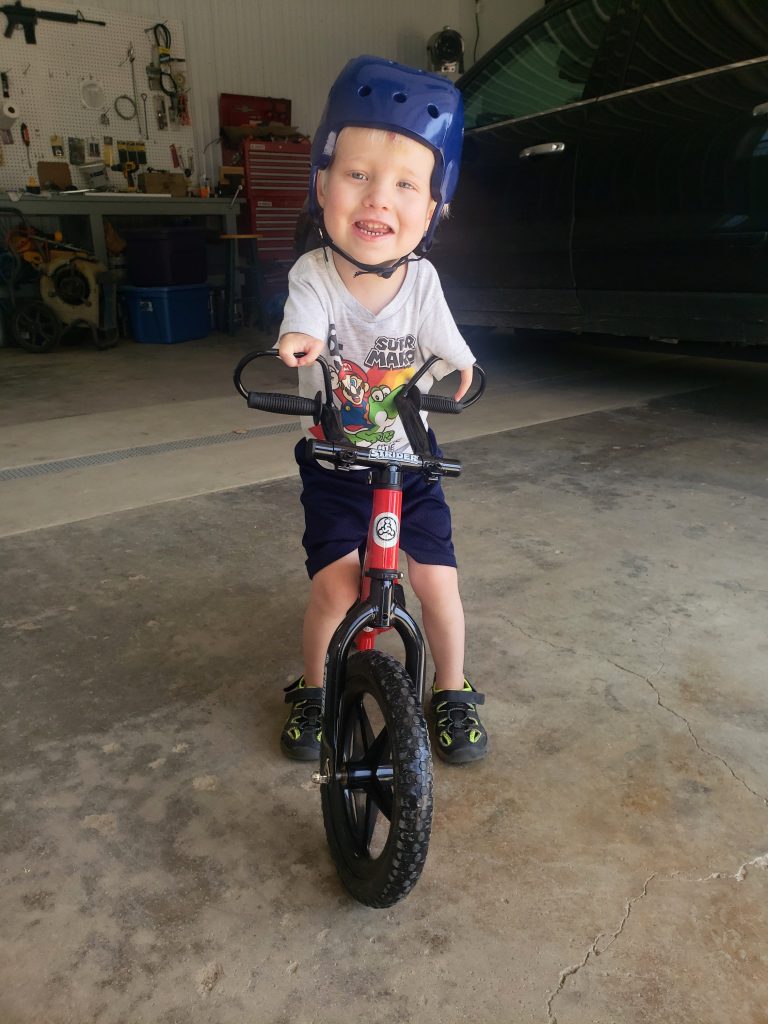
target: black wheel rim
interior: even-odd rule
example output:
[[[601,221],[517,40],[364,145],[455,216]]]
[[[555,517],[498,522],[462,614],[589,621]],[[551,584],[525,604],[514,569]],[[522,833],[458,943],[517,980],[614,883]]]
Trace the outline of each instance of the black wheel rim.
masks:
[[[54,313],[47,307],[41,303],[37,305],[31,306],[18,310],[15,319],[16,331],[27,347],[44,349],[52,346],[58,337],[59,326]]]
[[[357,857],[368,859],[376,859],[383,854],[388,840],[393,812],[393,764],[389,731],[378,703],[370,693],[356,694],[346,706],[342,724],[342,761],[339,767],[342,780],[339,784],[342,792],[349,836],[354,845]]]

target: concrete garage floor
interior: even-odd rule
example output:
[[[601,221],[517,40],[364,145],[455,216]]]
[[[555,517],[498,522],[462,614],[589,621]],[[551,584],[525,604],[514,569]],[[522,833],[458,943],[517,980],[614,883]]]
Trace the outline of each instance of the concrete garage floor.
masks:
[[[297,674],[296,644],[306,587],[299,542],[302,518],[289,454],[297,432],[272,433],[276,420],[246,412],[230,392],[229,371],[250,341],[219,338],[169,349],[126,345],[110,352],[66,351],[40,358],[0,349],[0,467],[38,467],[0,476],[3,673],[0,917],[0,1024],[238,1024],[528,1022],[571,1024],[758,1024],[768,1021],[768,732],[767,663],[768,375],[767,367],[518,342],[496,334],[475,346],[493,374],[486,405],[440,425],[449,452],[465,461],[465,476],[450,486],[468,622],[468,667],[485,692],[493,752],[482,765],[454,770],[437,763],[434,836],[422,880],[408,899],[389,911],[370,911],[347,900],[328,858],[310,769],[282,760],[276,741],[285,712],[280,689]],[[278,364],[269,368],[271,387],[290,379]],[[156,448],[98,459],[142,444]]]

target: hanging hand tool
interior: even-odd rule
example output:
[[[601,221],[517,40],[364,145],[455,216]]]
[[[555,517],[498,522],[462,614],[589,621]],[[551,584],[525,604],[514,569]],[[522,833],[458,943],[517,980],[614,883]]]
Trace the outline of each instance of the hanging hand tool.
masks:
[[[145,135],[148,140],[149,137],[148,125],[147,112],[147,105],[148,93],[141,93],[141,98],[143,102],[144,115],[145,129]]]
[[[121,62],[121,67],[126,61],[130,61],[130,66],[132,82],[133,98],[133,115],[137,121],[139,137],[142,136],[141,120],[138,108],[138,96],[134,63],[135,63],[135,53],[133,43],[130,42],[125,60]]]
[[[173,168],[177,168],[181,167],[179,155],[176,148],[175,144],[170,144],[170,151]]]
[[[166,111],[165,102],[162,96],[155,96],[155,110],[157,121],[157,126],[159,130],[165,130],[168,126]]]
[[[25,123],[22,123],[20,127],[22,139],[26,149],[28,165],[31,170],[30,145],[30,135],[28,127]]]

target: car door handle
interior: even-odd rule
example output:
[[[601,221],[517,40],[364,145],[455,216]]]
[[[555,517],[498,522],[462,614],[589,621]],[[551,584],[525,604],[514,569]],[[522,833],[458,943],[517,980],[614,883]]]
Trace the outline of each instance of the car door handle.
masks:
[[[528,159],[532,157],[562,153],[565,149],[565,144],[561,142],[554,142],[536,145],[523,149],[519,154],[519,159]]]

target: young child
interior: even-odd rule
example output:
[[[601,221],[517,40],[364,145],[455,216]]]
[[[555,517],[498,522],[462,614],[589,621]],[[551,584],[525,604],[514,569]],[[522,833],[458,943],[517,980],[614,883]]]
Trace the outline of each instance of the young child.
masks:
[[[321,353],[332,367],[332,380],[347,438],[356,444],[402,451],[411,450],[390,395],[433,354],[443,359],[419,382],[422,390],[453,369],[462,371],[456,401],[470,388],[474,358],[451,317],[434,268],[422,259],[457,182],[463,131],[461,96],[448,79],[366,55],[349,62],[334,83],[312,147],[310,209],[319,227],[323,248],[303,255],[292,268],[278,352],[285,365],[299,367],[300,394],[312,396],[324,387],[316,359]],[[357,596],[360,570],[359,550],[366,540],[373,497],[366,470],[337,471],[306,457],[304,438],[295,449],[302,481],[306,528],[303,539],[311,585],[303,632],[304,674],[285,691],[292,707],[281,736],[281,748],[288,757],[305,760],[318,758],[324,661],[330,638]],[[429,484],[418,474],[405,474],[401,545],[407,556],[409,581],[421,604],[424,627],[436,670],[429,716],[434,725],[437,755],[451,763],[474,761],[485,756],[488,740],[476,709],[485,699],[464,677],[464,620],[451,535],[450,513],[440,484]],[[310,419],[304,424],[310,436],[323,436]],[[430,444],[439,452],[431,429]]]

